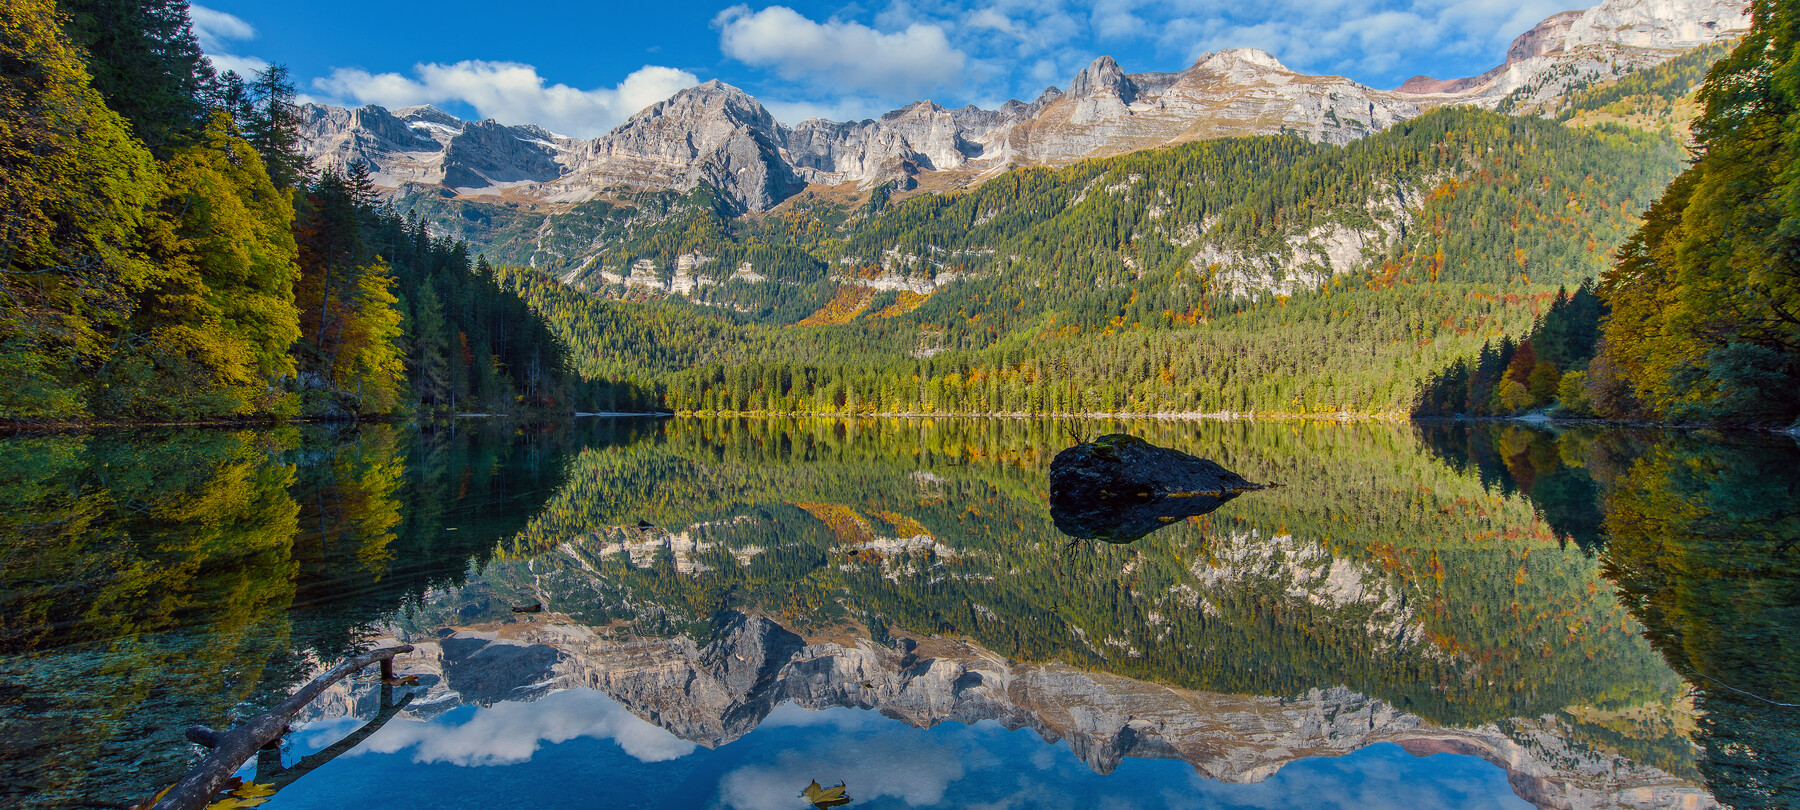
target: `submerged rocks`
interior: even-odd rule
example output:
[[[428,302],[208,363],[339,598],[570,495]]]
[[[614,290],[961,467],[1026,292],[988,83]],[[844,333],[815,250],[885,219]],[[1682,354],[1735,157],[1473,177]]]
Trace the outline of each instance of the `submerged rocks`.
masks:
[[[1129,543],[1173,521],[1212,512],[1244,491],[1264,488],[1216,463],[1123,434],[1113,434],[1063,450],[1053,459],[1050,472],[1051,514],[1059,530],[1074,537]]]

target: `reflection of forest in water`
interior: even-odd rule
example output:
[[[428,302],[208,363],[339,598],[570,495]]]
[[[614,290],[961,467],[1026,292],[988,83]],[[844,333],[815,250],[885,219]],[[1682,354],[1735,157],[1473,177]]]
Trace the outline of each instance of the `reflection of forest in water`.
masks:
[[[48,797],[134,797],[171,780],[188,754],[178,730],[191,723],[227,724],[361,641],[372,621],[420,630],[511,620],[509,606],[544,600],[548,610],[619,635],[710,635],[723,608],[753,609],[802,634],[857,628],[879,639],[893,629],[963,638],[1022,661],[1051,661],[1210,691],[1286,696],[1342,684],[1442,725],[1466,727],[1550,715],[1568,739],[1713,785],[1722,800],[1740,802],[1794,778],[1791,712],[1721,689],[1704,689],[1696,759],[1683,675],[1705,687],[1709,678],[1777,702],[1795,703],[1795,587],[1795,447],[1764,437],[1537,431],[1509,427],[1129,422],[1125,430],[1280,485],[1124,546],[1071,542],[1056,531],[1044,506],[1048,460],[1065,445],[1122,426],[1051,420],[674,421],[549,426],[540,430],[477,421],[425,432],[383,426],[350,431],[193,432],[138,438],[88,434],[0,442],[0,600],[0,753],[8,769],[0,797],[56,786]]]
[[[191,723],[224,727],[283,696],[288,686],[310,676],[317,661],[336,659],[362,642],[367,627],[433,588],[453,584],[536,511],[559,480],[572,443],[590,441],[567,426],[525,431],[509,424],[472,421],[435,427],[285,428],[275,430],[68,434],[0,439],[0,772],[0,803],[124,805],[174,781],[193,755],[180,734]],[[614,422],[587,431],[631,431]]]
[[[1645,636],[1665,661],[1696,687],[1701,769],[1719,801],[1738,807],[1769,806],[1800,794],[1800,600],[1800,450],[1792,439],[1747,432],[1640,432],[1590,429],[1554,432],[1487,423],[1478,427],[1434,426],[1425,432],[1430,443],[1458,469],[1473,469],[1485,480],[1528,495],[1551,525],[1584,548],[1595,550],[1619,599],[1645,627]]]

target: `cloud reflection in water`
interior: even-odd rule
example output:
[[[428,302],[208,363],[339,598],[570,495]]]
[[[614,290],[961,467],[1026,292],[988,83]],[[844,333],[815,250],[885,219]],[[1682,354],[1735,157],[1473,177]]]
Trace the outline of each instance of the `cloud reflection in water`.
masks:
[[[641,762],[661,762],[684,756],[695,750],[697,746],[635,716],[603,693],[588,689],[570,689],[527,703],[509,702],[478,710],[464,722],[452,723],[443,718],[427,721],[395,721],[375,734],[356,752],[361,753],[396,753],[411,749],[413,762],[479,766],[528,762],[544,743],[556,744],[580,737],[614,741],[627,755]]]
[[[365,785],[383,784],[385,808],[589,807],[696,808],[765,810],[806,808],[797,792],[811,781],[847,782],[856,808],[1246,808],[1385,808],[1483,810],[1530,808],[1509,790],[1504,770],[1474,757],[1445,754],[1416,758],[1395,745],[1381,743],[1341,757],[1298,759],[1256,785],[1209,781],[1178,760],[1126,759],[1110,776],[1095,773],[1062,743],[1048,744],[1028,728],[1010,732],[993,720],[918,729],[873,711],[839,708],[811,711],[783,703],[745,738],[709,751],[640,719],[599,691],[578,689],[551,694],[534,703],[502,703],[489,708],[462,707],[430,721],[395,720],[359,748],[285,789],[265,810],[341,807]],[[310,726],[294,738],[297,748],[323,747],[355,726],[353,721],[329,721]]]

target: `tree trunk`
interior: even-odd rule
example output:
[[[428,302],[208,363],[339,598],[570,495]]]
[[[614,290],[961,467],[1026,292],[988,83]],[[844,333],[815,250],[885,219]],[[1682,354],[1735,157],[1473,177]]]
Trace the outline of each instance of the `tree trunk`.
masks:
[[[268,712],[229,732],[215,733],[216,746],[181,780],[153,805],[151,810],[200,810],[208,806],[233,773],[267,744],[284,735],[289,720],[327,688],[372,663],[381,662],[383,676],[392,676],[392,660],[396,655],[413,651],[411,644],[377,649],[354,657],[315,678]]]

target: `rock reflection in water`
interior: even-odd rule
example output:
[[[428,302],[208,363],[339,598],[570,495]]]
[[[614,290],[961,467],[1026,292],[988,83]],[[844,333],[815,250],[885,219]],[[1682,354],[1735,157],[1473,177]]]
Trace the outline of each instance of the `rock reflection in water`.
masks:
[[[1078,539],[1098,539],[1113,543],[1130,543],[1180,520],[1210,514],[1238,495],[1233,493],[1220,497],[1205,495],[1137,499],[1133,498],[1110,502],[1077,504],[1063,499],[1051,499],[1050,513],[1057,529],[1068,536]]]
[[[1071,537],[1127,544],[1179,520],[1210,514],[1242,492],[1259,487],[1214,462],[1153,444],[1126,434],[1112,434],[1062,450],[1052,461],[1049,474],[1051,515],[1057,529]]]

